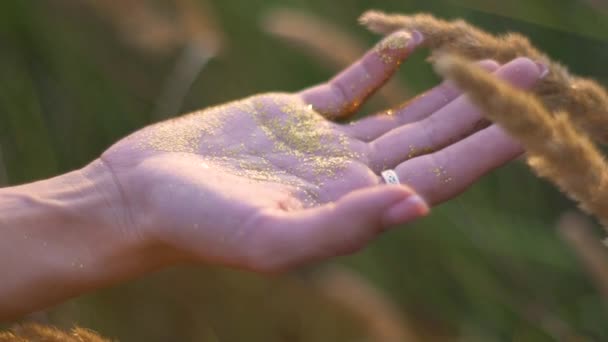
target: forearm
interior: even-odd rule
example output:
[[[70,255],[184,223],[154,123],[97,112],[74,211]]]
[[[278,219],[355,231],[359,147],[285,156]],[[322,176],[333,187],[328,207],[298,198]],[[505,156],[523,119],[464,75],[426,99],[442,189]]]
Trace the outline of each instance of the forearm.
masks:
[[[130,223],[121,200],[120,190],[113,181],[112,176],[101,162],[97,161],[82,169],[51,179],[0,190],[0,320],[15,317],[33,310],[37,310],[93,289],[142,274],[156,265],[151,248],[143,238],[127,228]]]

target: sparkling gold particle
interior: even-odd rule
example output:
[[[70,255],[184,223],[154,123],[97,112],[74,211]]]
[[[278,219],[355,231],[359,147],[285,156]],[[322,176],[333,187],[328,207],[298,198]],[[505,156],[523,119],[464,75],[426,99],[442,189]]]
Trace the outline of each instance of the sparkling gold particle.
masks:
[[[162,122],[155,125],[148,129],[143,131],[144,139],[140,145],[144,148],[150,148],[157,151],[170,152],[182,152],[195,153],[199,151],[202,137],[218,134],[222,127],[227,115],[229,115],[229,111],[225,109],[225,106],[219,106],[207,110],[203,112],[197,112],[175,119]]]
[[[413,158],[417,156],[417,152],[416,148],[412,145],[409,145],[409,152],[407,158],[409,159]]]
[[[346,109],[347,112],[353,112],[357,110],[361,105],[362,103],[361,99],[356,99],[352,101],[351,101],[349,106]],[[366,91],[369,92],[369,91],[370,90]]]
[[[384,53],[380,53],[379,56],[382,61],[386,64],[393,64],[395,61],[395,57],[389,54]]]
[[[302,200],[301,200],[304,207],[308,208],[316,206],[320,203],[319,195],[316,191],[306,188],[301,188],[300,191],[301,196]],[[319,185],[320,188],[323,185]]]
[[[384,40],[377,45],[375,49],[379,56],[382,61],[387,64],[392,64],[398,60],[390,53],[394,53],[395,50],[400,50],[406,48],[412,37],[408,33],[403,32],[403,33],[393,35]]]
[[[386,110],[386,115],[390,116],[394,115],[394,111],[392,109],[387,111]]]
[[[276,116],[267,104],[258,102],[255,106],[256,112],[254,117],[262,131],[273,144],[274,152],[287,155],[298,159],[299,168],[310,171],[320,178],[337,176],[338,172],[348,165],[348,162],[358,157],[349,149],[348,138],[344,135],[336,132],[310,105],[305,105],[301,102],[296,100],[286,100],[277,96],[271,99],[274,105],[285,115]]]
[[[232,157],[211,157],[210,161],[227,172],[256,182],[269,182],[282,184],[294,187],[301,187],[306,185],[303,181],[284,170],[278,169],[264,158],[260,156],[247,156],[246,151]]]
[[[386,49],[393,50],[404,49],[408,44],[412,38],[410,34],[404,32],[396,34],[389,37],[383,41],[379,45],[379,49],[382,50],[388,50]]]
[[[444,183],[448,183],[452,181],[454,179],[453,178],[449,176],[443,167],[436,167],[431,170],[439,180],[440,182]]]
[[[207,168],[211,165],[224,169],[228,172],[255,182],[267,182],[278,183],[300,189],[309,187],[311,179],[305,180],[297,175],[305,174],[314,177],[317,184],[328,178],[339,177],[340,171],[346,168],[352,160],[361,158],[350,150],[349,139],[346,135],[337,132],[312,106],[292,97],[280,94],[267,94],[259,97],[248,99],[196,113],[158,124],[143,132],[142,146],[159,151],[200,153],[202,140],[209,136],[219,139],[227,128],[224,126],[229,114],[245,115],[254,120],[258,129],[257,137],[266,137],[272,144],[271,150],[257,150],[255,144],[251,145],[246,142],[247,137],[243,137],[242,142],[219,146],[206,156],[205,163],[201,163],[202,168]],[[297,162],[293,163],[288,169],[280,169],[267,159],[285,156],[296,158]],[[251,132],[251,138],[255,137],[257,133]]]

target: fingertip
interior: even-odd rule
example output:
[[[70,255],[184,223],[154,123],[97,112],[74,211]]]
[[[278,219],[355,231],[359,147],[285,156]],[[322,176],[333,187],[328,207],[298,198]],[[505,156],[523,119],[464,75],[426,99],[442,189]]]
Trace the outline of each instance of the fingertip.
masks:
[[[390,227],[399,224],[406,223],[418,218],[428,215],[430,208],[424,199],[417,194],[411,194],[411,195],[388,208],[383,215],[382,220],[385,227]]]
[[[513,72],[524,75],[528,75],[533,76],[539,79],[542,71],[539,67],[536,62],[526,57],[518,57],[506,65],[512,68]]]
[[[491,59],[484,59],[486,60],[481,60],[478,62],[477,63],[480,67],[491,72],[495,71],[500,68],[501,65],[496,61]]]
[[[418,46],[424,41],[424,36],[418,31],[413,31],[409,32],[404,30],[400,30],[389,35],[380,41],[375,47],[375,51],[385,63],[393,62],[395,57],[401,60],[401,59],[405,58]]]
[[[543,73],[546,73],[545,68],[538,65],[538,63],[526,57],[519,57],[502,66],[496,73],[500,78],[519,88],[528,89],[532,87],[543,77]]]
[[[411,32],[411,34],[413,38],[414,44],[417,46],[423,43],[425,38],[423,34],[419,31],[417,30],[415,30]]]

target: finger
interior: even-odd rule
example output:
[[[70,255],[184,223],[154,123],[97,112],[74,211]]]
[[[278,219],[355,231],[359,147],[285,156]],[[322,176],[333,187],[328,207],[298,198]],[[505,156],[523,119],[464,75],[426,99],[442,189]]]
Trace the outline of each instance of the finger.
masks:
[[[392,185],[386,185],[367,188],[354,191],[335,202],[318,207],[295,212],[275,211],[266,213],[258,224],[262,230],[257,236],[271,237],[256,245],[252,264],[255,269],[265,271],[276,271],[297,265],[353,252],[361,248],[374,237],[391,226],[408,222],[418,217],[426,215],[429,209],[422,199],[406,186]]]
[[[370,148],[370,167],[377,172],[386,168],[391,168],[406,160],[416,156],[440,149],[473,133],[483,127],[487,122],[480,111],[467,97],[463,95],[425,119],[416,123],[403,126],[390,131],[376,140],[369,144]],[[532,88],[536,84],[545,68],[539,67],[536,63],[526,58],[518,58],[500,68],[496,73],[498,77],[519,88],[526,89]]]
[[[381,41],[373,50],[368,52],[359,60],[328,82],[302,91],[300,95],[305,102],[312,105],[314,109],[326,117],[331,118],[339,118],[347,116],[355,112],[358,108],[372,93],[378,89],[392,76],[399,66],[422,41],[424,37],[418,32],[409,33],[404,31],[400,31],[392,34]]]
[[[425,118],[450,103],[463,93],[455,87],[451,81],[445,81],[423,94],[403,104],[397,108],[389,110],[379,114],[367,117],[347,125],[343,126],[346,134],[354,138],[364,141],[370,141],[375,139],[392,129],[407,124],[418,121]],[[485,60],[477,63],[482,68],[492,72],[498,69],[500,66],[497,62],[490,60]]]
[[[435,205],[454,197],[464,191],[478,179],[490,171],[503,165],[523,153],[521,146],[504,132],[499,126],[493,125],[463,140],[440,151],[427,155],[415,158],[401,164],[395,169],[401,182],[409,184],[431,205]]]

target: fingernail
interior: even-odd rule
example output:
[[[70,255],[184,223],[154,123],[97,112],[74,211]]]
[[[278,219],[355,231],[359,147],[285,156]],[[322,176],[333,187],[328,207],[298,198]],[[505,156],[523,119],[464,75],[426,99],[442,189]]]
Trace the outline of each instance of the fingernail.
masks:
[[[500,68],[501,64],[496,61],[491,59],[485,59],[480,61],[476,62],[476,65],[480,66],[483,69],[489,72],[493,72]]]
[[[409,33],[405,31],[399,31],[390,35],[384,39],[378,44],[377,49],[379,51],[389,51],[400,50],[404,49],[409,46],[413,39]]]
[[[424,199],[418,195],[410,195],[410,196],[394,205],[387,210],[384,216],[384,221],[388,227],[392,226],[410,221],[428,214],[430,210]]]
[[[424,36],[418,31],[406,32],[408,31],[398,31],[391,34],[384,39],[377,45],[377,49],[379,52],[384,51],[391,51],[402,50],[408,48],[412,48],[420,44],[424,40]]]
[[[424,35],[419,31],[415,30],[411,32],[411,34],[412,40],[415,45],[417,45],[421,44],[424,40]]]
[[[538,68],[540,73],[539,78],[542,79],[546,77],[549,73],[550,72],[549,68],[546,63],[540,62],[535,62]]]

